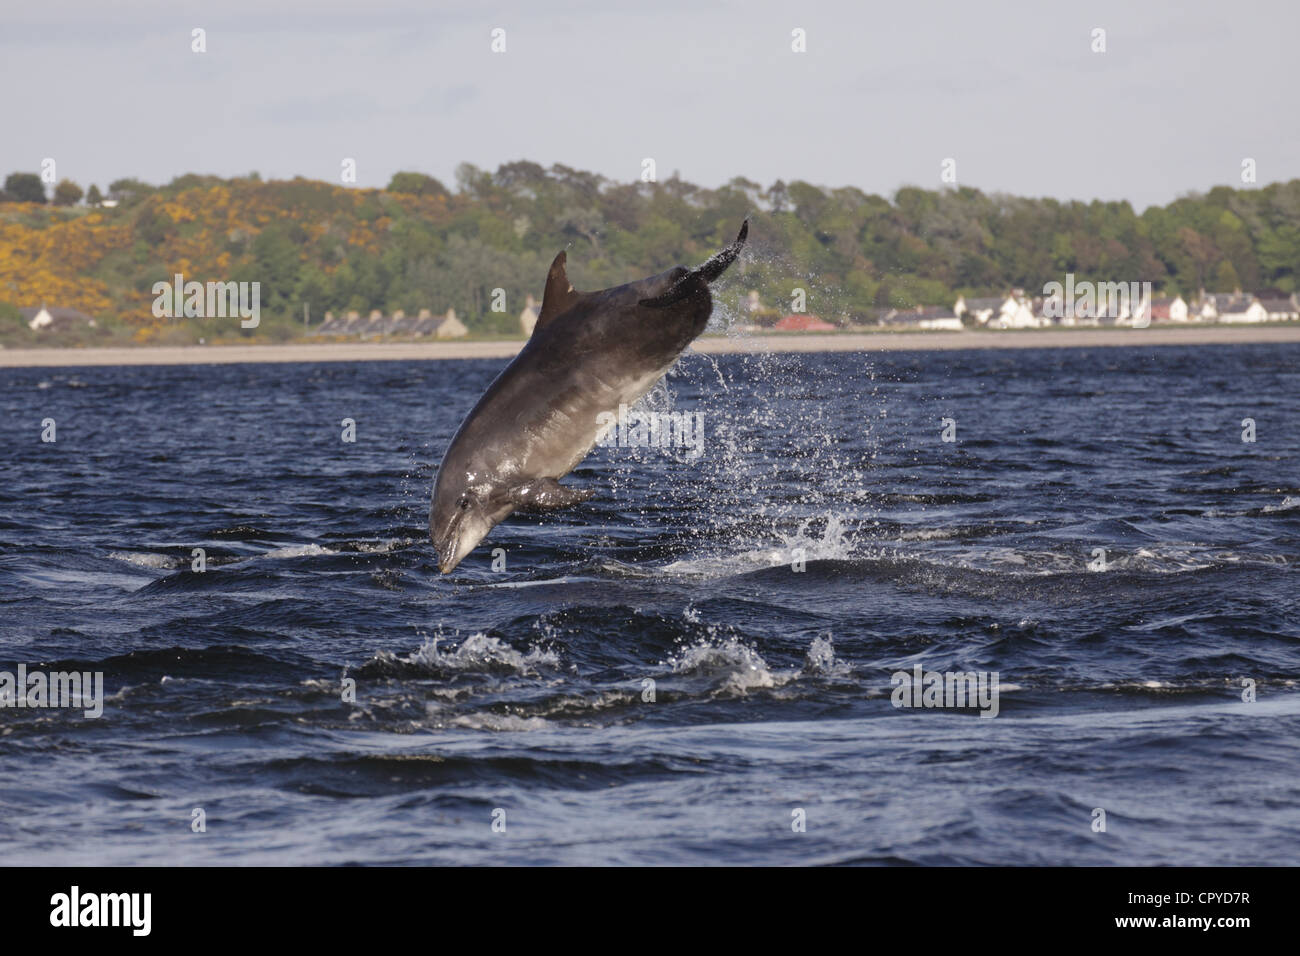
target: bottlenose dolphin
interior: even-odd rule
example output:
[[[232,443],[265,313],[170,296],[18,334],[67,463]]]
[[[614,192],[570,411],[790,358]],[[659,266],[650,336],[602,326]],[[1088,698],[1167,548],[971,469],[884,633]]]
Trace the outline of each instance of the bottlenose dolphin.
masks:
[[[566,252],[560,252],[549,269],[541,311],[529,341],[486,391],[456,431],[439,467],[430,507],[430,533],[443,574],[452,571],[496,525],[514,511],[562,508],[588,499],[594,492],[558,484],[589,454],[601,430],[601,415],[635,403],[670,369],[685,348],[704,331],[713,307],[708,286],[738,257],[748,234],[746,219],[735,242],[693,270],[681,267],[635,282],[595,292],[577,292],[566,276]]]

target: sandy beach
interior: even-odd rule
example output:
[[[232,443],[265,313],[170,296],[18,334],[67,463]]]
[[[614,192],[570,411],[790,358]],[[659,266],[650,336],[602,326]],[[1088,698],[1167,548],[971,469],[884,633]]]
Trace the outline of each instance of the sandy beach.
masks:
[[[1204,345],[1300,342],[1300,325],[1216,326],[1161,326],[1149,328],[1023,330],[1019,331],[895,332],[705,336],[695,342],[693,350],[707,354],[786,352],[935,350]],[[360,342],[318,344],[240,345],[187,347],[0,349],[0,367],[75,367],[79,366],[274,363],[382,360],[432,360],[512,357],[524,345],[523,340],[494,341]]]

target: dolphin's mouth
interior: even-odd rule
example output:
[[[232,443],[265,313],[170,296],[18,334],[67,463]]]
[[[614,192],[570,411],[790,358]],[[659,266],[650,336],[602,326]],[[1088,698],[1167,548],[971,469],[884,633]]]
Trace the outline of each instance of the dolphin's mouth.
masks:
[[[442,544],[435,542],[435,549],[437,553],[439,571],[444,574],[449,573],[456,568],[464,557],[464,553],[460,553],[458,547],[460,535],[456,534]],[[468,553],[469,548],[464,552]]]
[[[447,574],[454,570],[459,564],[464,556],[457,556],[452,552],[448,552],[438,549],[439,558],[438,562],[438,566],[440,573]]]
[[[441,573],[445,574],[455,569],[462,559],[464,555],[460,553],[458,548],[461,538],[460,516],[458,514],[442,536],[433,538],[433,545],[438,558],[438,566]]]
[[[451,520],[442,535],[433,538],[433,544],[438,556],[438,566],[441,573],[451,573],[465,558],[489,533],[494,524],[483,522],[477,514],[466,511],[457,513]]]

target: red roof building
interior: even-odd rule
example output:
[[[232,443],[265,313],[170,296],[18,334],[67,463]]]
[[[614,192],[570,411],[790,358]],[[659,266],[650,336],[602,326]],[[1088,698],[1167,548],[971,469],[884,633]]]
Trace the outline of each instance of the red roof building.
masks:
[[[835,331],[835,326],[813,315],[807,314],[792,314],[785,317],[777,322],[773,328],[780,331]]]

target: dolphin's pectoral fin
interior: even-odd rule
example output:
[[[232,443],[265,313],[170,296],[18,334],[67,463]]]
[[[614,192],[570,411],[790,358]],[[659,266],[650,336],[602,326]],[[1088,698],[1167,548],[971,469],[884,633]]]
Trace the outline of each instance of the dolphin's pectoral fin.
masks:
[[[548,510],[566,507],[588,500],[594,495],[594,491],[563,486],[554,478],[541,478],[511,488],[508,493],[509,500],[517,508],[528,510]]]

